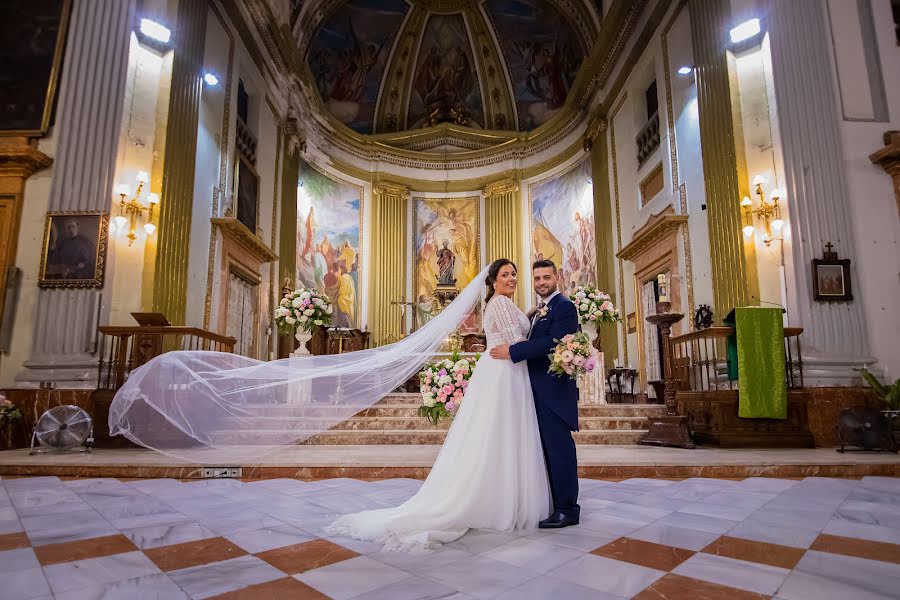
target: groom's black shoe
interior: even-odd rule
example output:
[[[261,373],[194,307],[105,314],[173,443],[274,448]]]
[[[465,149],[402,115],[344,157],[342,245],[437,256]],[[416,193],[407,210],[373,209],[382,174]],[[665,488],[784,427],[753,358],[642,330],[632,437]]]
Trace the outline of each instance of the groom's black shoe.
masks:
[[[546,519],[542,521],[540,521],[538,527],[541,529],[551,529],[562,528],[579,524],[579,520],[576,518],[569,517],[560,512],[555,512]]]

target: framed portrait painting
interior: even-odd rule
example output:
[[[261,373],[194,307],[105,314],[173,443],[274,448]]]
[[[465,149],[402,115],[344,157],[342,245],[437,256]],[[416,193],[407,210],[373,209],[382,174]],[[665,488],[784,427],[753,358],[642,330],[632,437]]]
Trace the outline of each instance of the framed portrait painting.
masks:
[[[46,220],[44,242],[38,283],[39,287],[49,288],[53,287],[82,288],[102,287],[103,282],[109,224],[109,217],[107,213],[99,212],[49,212]]]
[[[849,259],[813,259],[813,281],[814,301],[853,301]]]

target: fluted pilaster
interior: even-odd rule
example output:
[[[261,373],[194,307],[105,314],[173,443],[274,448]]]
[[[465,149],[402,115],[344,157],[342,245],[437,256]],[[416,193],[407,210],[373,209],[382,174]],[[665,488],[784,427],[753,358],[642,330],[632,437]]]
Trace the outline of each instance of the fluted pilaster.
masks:
[[[609,294],[617,307],[622,308],[623,302],[618,293],[616,283],[614,240],[614,216],[612,211],[613,201],[611,197],[608,149],[608,139],[605,133],[605,122],[591,148],[592,172],[594,204],[598,288]],[[601,344],[604,352],[605,361],[610,368],[619,354],[619,324],[605,324],[600,327]]]
[[[134,0],[74,0],[65,51],[56,122],[53,132],[57,139],[53,176],[48,207],[49,211],[109,211],[113,194],[113,185],[126,81],[130,31],[133,23]],[[39,289],[31,356],[17,380],[27,386],[46,381],[58,387],[92,387],[96,378],[96,362],[92,355],[102,290],[98,288],[84,289]]]
[[[180,0],[176,26],[173,32],[174,53],[168,116],[159,223],[153,299],[154,310],[163,313],[173,325],[185,325],[188,275],[188,259],[192,214],[199,106],[202,84],[203,53],[208,9],[207,3],[199,0]]]
[[[507,179],[490,183],[483,190],[485,206],[485,234],[486,262],[489,263],[500,258],[508,258],[517,264],[521,270],[524,266],[523,262],[529,259],[523,247],[522,216],[522,207],[518,193],[519,185],[515,180]],[[521,280],[514,299],[522,307],[529,286],[527,281]]]
[[[754,247],[749,243],[746,248],[742,233],[743,222],[739,204],[742,188],[747,189],[746,173],[739,174],[735,136],[736,125],[732,112],[732,91],[730,86],[726,42],[730,12],[728,3],[720,0],[689,0],[698,97],[700,130],[708,218],[714,309],[718,319],[723,318],[732,308],[758,302],[758,282],[753,259],[749,268],[745,252],[754,253]]]
[[[375,345],[382,345],[397,340],[407,332],[401,320],[401,307],[390,303],[406,301],[407,280],[408,226],[408,207],[409,191],[406,187],[382,182],[374,185],[371,218],[371,263],[369,326]]]
[[[824,3],[816,0],[771,1],[771,11],[766,21],[770,35],[774,85],[783,157],[791,243],[785,245],[793,262],[787,273],[790,316],[791,323],[804,327],[803,341],[806,380],[823,383],[843,383],[855,378],[851,368],[870,361],[863,311],[859,298],[860,289],[854,290],[854,302],[813,302],[811,259],[821,256],[825,243],[831,242],[842,258],[854,258],[854,245],[846,166],[842,151],[840,124],[842,117],[835,95],[836,82],[831,63],[831,45]]]

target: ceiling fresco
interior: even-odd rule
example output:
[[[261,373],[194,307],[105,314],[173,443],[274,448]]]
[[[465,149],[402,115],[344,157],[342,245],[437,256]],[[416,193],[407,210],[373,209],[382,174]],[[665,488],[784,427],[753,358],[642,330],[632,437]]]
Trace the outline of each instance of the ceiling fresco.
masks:
[[[298,39],[324,109],[336,120],[362,135],[419,129],[445,123],[476,129],[530,131],[549,121],[562,107],[590,45],[589,35],[599,27],[599,17],[591,11],[595,3],[558,0],[337,0],[322,3],[323,19],[306,39]]]

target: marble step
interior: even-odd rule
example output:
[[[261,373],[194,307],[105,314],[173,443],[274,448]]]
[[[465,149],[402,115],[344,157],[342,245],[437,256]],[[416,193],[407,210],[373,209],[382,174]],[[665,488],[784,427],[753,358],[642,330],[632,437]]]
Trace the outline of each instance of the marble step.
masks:
[[[442,444],[446,435],[446,431],[418,429],[420,430],[366,430],[344,431],[331,430],[318,435],[303,442],[304,445],[393,445],[416,444]],[[636,444],[643,435],[647,433],[646,430],[602,430],[590,431],[586,430],[574,433],[576,443],[586,445],[629,445]]]
[[[579,406],[579,418],[597,417],[614,418],[660,416],[666,413],[665,406],[653,404],[641,405],[606,404],[600,405]],[[392,403],[378,403],[370,407],[363,408],[354,416],[361,417],[395,417],[418,418],[417,413],[420,402],[417,395],[416,402]],[[262,407],[255,407],[251,410],[255,416],[268,417],[290,417],[296,414],[296,408],[288,404]],[[323,406],[313,409],[304,409],[304,413],[310,417],[320,416],[324,418],[331,417],[335,415],[346,415],[346,409],[332,406]]]
[[[448,430],[451,424],[451,420],[442,420],[436,425],[417,415],[412,417],[407,416],[391,417],[353,417],[331,427],[330,431],[376,431],[393,430],[398,431],[421,430],[430,430],[443,431]],[[582,430],[591,431],[629,431],[645,429],[646,417],[580,417],[579,422]],[[229,429],[240,431],[261,430],[268,431],[280,431],[286,429],[285,417],[253,417],[251,418],[236,418]],[[313,419],[302,419],[303,426],[320,429],[330,426],[331,422]]]

